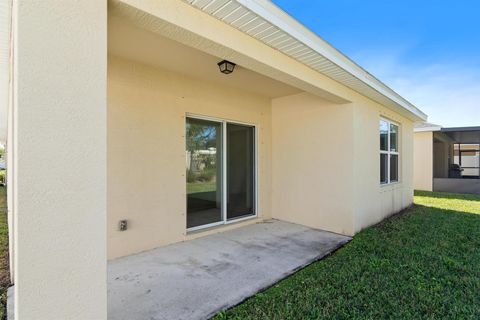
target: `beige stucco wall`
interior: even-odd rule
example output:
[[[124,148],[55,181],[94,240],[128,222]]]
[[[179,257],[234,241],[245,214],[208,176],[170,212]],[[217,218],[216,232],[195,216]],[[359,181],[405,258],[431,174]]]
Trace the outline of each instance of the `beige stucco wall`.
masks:
[[[272,199],[272,214],[274,218],[349,235],[354,234],[354,225],[352,208],[353,190],[353,167],[352,163],[353,151],[352,145],[353,133],[353,106],[349,104],[337,105],[306,93],[274,99],[272,103],[273,152]]]
[[[433,191],[433,134],[430,130],[425,132],[415,132],[414,137],[414,189],[419,190]]]
[[[106,145],[107,1],[97,1],[13,0],[13,59],[12,114],[9,141],[9,192],[12,197],[9,210],[13,210],[14,282],[14,311],[16,320],[40,320],[63,319],[78,320],[107,318],[106,240]]]
[[[366,98],[360,97],[355,103],[354,114],[354,129],[353,150],[354,180],[353,185],[354,191],[355,233],[382,220],[389,215],[396,213],[413,204],[413,122]],[[399,181],[388,185],[380,185],[379,123],[380,117],[398,123],[400,132],[399,139],[400,164],[399,171]]]
[[[244,223],[251,223],[271,216],[271,104],[269,98],[226,87],[215,85],[167,71],[109,55],[108,64],[108,220],[108,257],[113,258],[130,254],[206,234],[202,232],[186,236],[185,135],[185,115],[189,113],[255,124],[258,130],[259,156],[259,218]],[[118,221],[126,218],[129,222],[129,230],[122,232],[118,231]],[[232,225],[216,229],[216,233],[239,225]]]
[[[433,178],[448,178],[448,151],[449,145],[447,142],[439,141],[434,141],[433,146]]]
[[[236,225],[189,235],[185,234],[184,119],[186,112],[259,124],[260,133],[260,218],[272,217],[346,234],[352,234],[411,204],[413,200],[413,125],[411,121],[331,79],[312,70],[258,42],[187,6],[176,7],[168,2],[145,3],[141,1],[131,0],[125,2],[140,7],[147,6],[150,12],[162,19],[155,21],[151,16],[136,22],[142,27],[216,56],[227,56],[244,68],[250,69],[309,92],[270,100],[265,97],[197,80],[164,70],[111,56],[109,60],[109,100],[108,243],[109,259],[170,243],[232,228]],[[401,131],[400,182],[393,185],[379,186],[379,120],[381,116],[399,122]],[[139,14],[114,2],[113,11],[132,20]],[[120,233],[117,229],[119,219],[129,219],[130,229]],[[184,15],[168,15],[173,7],[190,12]],[[191,32],[202,30],[204,39]]]
[[[272,105],[273,176],[272,215],[277,218],[335,232],[352,235],[364,228],[380,221],[386,217],[407,207],[413,202],[413,122],[395,113],[368,99],[352,96],[356,103],[336,105],[306,93],[293,96],[274,99]],[[379,139],[379,121],[382,116],[399,124],[400,130],[400,182],[389,185],[380,186]]]

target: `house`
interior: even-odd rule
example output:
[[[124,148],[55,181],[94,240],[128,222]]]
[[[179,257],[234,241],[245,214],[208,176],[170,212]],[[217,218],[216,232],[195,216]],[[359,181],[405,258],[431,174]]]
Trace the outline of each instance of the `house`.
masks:
[[[445,128],[438,125],[427,123],[419,123],[415,125],[414,133],[414,188],[420,190],[462,193],[480,194],[480,127],[467,127]]]
[[[427,115],[270,2],[265,0],[186,0],[39,1],[17,0],[2,19],[11,22],[11,34],[2,29],[1,39],[12,55],[1,71],[10,75],[0,90],[9,97],[7,134],[8,166],[11,267],[15,291],[15,313],[18,319],[106,319],[107,296],[106,277],[107,260],[271,219],[277,219],[350,236],[411,205],[413,198],[413,123],[426,120]]]

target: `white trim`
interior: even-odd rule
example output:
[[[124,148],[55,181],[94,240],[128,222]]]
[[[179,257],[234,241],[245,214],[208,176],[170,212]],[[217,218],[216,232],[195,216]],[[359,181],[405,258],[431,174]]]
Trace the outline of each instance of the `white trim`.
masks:
[[[221,206],[222,216],[222,221],[224,224],[227,219],[227,205],[228,201],[227,194],[227,130],[226,126],[225,121],[222,121],[222,169],[222,188],[221,192],[222,192],[221,196],[222,200]]]
[[[414,132],[428,132],[441,131],[442,127],[440,126],[430,126],[432,127],[428,127],[414,128]]]
[[[259,131],[256,124],[221,118],[190,113],[186,113],[185,120],[185,125],[188,118],[210,121],[221,124],[222,132],[222,161],[221,165],[222,175],[222,185],[221,189],[222,195],[221,212],[222,220],[220,221],[194,227],[186,228],[186,233],[207,229],[218,226],[230,224],[246,220],[258,218],[259,199],[258,180],[259,173],[258,169],[259,157],[258,151]],[[242,216],[237,218],[228,219],[227,214],[227,146],[227,124],[234,124],[246,126],[253,128],[254,140],[254,180],[255,180],[254,187],[254,202],[253,206],[254,214]],[[188,212],[185,210],[185,224],[188,218]]]
[[[396,122],[380,116],[380,121],[384,121],[388,124],[387,141],[387,150],[382,150],[380,145],[380,154],[384,154],[387,155],[387,182],[380,181],[380,185],[383,186],[395,184],[401,182],[400,176],[400,164],[401,160],[400,151],[400,144],[401,128],[400,124]],[[397,151],[390,151],[391,141],[391,124],[397,126]],[[398,157],[397,166],[397,180],[391,181],[391,155],[395,155]],[[380,167],[381,169],[381,162]]]
[[[217,222],[216,222],[208,224],[197,226],[195,227],[187,228],[186,231],[188,233],[201,230],[210,228],[222,225],[224,225],[224,221],[219,221]]]
[[[233,21],[228,22],[224,19],[231,13],[224,11],[209,12],[208,5],[224,0],[213,0],[198,2],[194,0],[183,0],[198,9],[247,34],[298,61],[383,105],[395,109],[405,111],[417,121],[425,121],[428,116],[415,106],[350,59],[286,13],[270,1],[264,0],[231,0],[229,3],[242,7],[254,17],[262,19],[264,22],[261,26],[257,26],[254,33],[249,33],[250,30],[242,30],[242,26]],[[264,39],[272,36],[273,32],[283,34],[286,38],[284,42],[289,42],[287,46],[282,47],[282,43],[275,44]],[[309,55],[309,50],[321,60],[325,60],[326,64],[319,68],[309,61],[318,61]],[[260,37],[256,35],[262,34],[267,30],[273,30],[271,34]],[[238,7],[232,6],[232,11],[239,10]],[[303,58],[307,53],[309,58]],[[293,50],[300,47],[299,51]]]

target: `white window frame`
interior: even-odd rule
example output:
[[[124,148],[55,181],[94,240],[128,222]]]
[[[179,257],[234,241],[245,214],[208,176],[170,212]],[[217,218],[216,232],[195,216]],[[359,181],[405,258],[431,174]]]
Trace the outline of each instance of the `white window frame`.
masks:
[[[387,151],[381,149],[381,143],[379,147],[380,151],[380,154],[384,154],[387,155],[387,181],[385,182],[380,181],[381,186],[395,184],[400,182],[400,130],[401,132],[400,126],[398,123],[385,118],[380,118],[379,122],[384,120],[388,124],[387,143]],[[397,155],[398,159],[397,167],[397,180],[391,182],[391,173],[390,169],[391,165],[391,155]],[[390,151],[391,139],[391,124],[397,126],[397,151]],[[381,166],[381,156],[379,165]]]
[[[187,233],[193,232],[223,225],[226,225],[256,218],[258,217],[259,201],[258,193],[259,179],[258,163],[259,155],[258,145],[259,137],[259,130],[257,130],[257,125],[249,123],[226,119],[189,113],[186,113],[185,120],[185,126],[187,118],[205,120],[220,123],[222,132],[222,191],[221,189],[222,195],[222,220],[217,222],[189,228],[186,228]],[[254,214],[243,217],[231,219],[228,219],[227,214],[227,141],[226,137],[227,133],[227,123],[252,127],[254,135],[254,177],[255,181],[254,186]],[[186,206],[185,209],[185,227],[187,223],[186,219],[188,214]]]

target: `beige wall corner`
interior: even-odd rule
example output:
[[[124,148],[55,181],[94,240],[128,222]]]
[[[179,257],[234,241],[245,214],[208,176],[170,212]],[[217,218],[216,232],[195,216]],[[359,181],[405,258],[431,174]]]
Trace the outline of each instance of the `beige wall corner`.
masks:
[[[312,227],[349,235],[354,233],[352,208],[353,192],[352,178],[353,172],[352,158],[353,154],[353,108],[351,104],[344,104],[338,105],[307,93],[303,93],[295,95],[274,99],[272,105],[272,214],[274,218],[301,224]]]
[[[414,188],[417,190],[433,191],[433,134],[430,130],[425,132],[414,132]]]
[[[13,2],[14,58],[13,113],[13,162],[8,164],[13,173],[13,184],[8,186],[13,194],[14,225],[15,319],[79,319],[107,319],[106,256],[106,134],[107,1],[67,1],[45,0],[39,1],[19,0]]]
[[[353,145],[354,151],[354,178],[355,198],[354,202],[355,220],[355,233],[382,220],[388,216],[400,211],[413,203],[413,122],[406,118],[368,99],[361,98],[355,105],[354,128],[354,141]],[[399,125],[399,181],[385,185],[380,185],[380,168],[379,121],[383,118]]]

